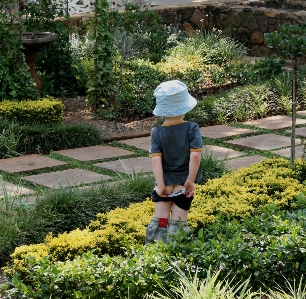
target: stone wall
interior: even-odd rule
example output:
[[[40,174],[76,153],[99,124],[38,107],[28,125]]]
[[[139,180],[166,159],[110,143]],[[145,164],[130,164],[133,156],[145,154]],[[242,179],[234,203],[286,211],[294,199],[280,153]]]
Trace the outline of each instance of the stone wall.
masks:
[[[254,56],[266,56],[268,49],[264,37],[265,33],[276,31],[277,26],[285,23],[294,24],[302,22],[306,22],[306,1],[296,0],[283,0],[239,1],[221,0],[219,1],[206,1],[189,4],[178,4],[167,6],[159,6],[147,8],[150,10],[154,10],[160,14],[166,25],[178,25],[181,29],[185,30],[187,34],[192,35],[197,30],[203,29],[208,30],[214,28],[222,30],[226,35],[234,38],[240,42],[244,43],[249,50],[249,55]],[[91,14],[83,15],[73,15],[69,23],[78,26],[85,19],[92,16]]]

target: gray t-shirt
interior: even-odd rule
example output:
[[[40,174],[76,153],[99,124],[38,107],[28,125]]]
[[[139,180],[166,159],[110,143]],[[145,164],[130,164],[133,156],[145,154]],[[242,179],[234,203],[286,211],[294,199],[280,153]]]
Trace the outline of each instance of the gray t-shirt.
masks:
[[[151,140],[150,157],[157,156],[162,156],[162,165],[164,177],[164,182],[166,186],[177,184],[184,184],[189,174],[189,169],[190,151],[196,151],[201,152],[202,148],[202,138],[198,124],[191,122],[180,122],[180,123],[168,125],[164,125],[153,128],[151,132]],[[201,165],[196,177],[195,183],[199,182],[201,178]]]

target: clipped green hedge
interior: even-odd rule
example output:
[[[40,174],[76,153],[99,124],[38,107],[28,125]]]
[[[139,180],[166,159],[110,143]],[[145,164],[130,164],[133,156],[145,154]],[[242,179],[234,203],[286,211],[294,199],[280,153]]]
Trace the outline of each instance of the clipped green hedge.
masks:
[[[5,101],[0,102],[0,117],[12,122],[16,122],[21,124],[25,124],[29,125],[34,124],[54,124],[58,125],[63,123],[63,116],[64,106],[61,102],[51,97],[47,97],[42,99],[36,100],[27,100],[19,102]]]
[[[223,213],[226,217],[239,219],[259,214],[260,209],[272,203],[285,209],[291,206],[295,195],[299,194],[304,189],[304,185],[300,182],[304,164],[301,160],[296,161],[297,166],[293,168],[288,160],[280,158],[266,159],[248,168],[243,168],[228,175],[226,174],[220,178],[209,181],[206,185],[199,186],[196,191],[192,207],[188,216],[189,226],[196,231],[215,222],[219,213]],[[78,230],[53,237],[52,235],[47,236],[43,244],[39,245],[22,246],[16,249],[12,256],[12,264],[9,268],[11,272],[15,270],[23,272],[26,268],[26,261],[28,257],[34,255],[37,260],[44,257],[47,253],[52,261],[72,259],[89,250],[94,249],[100,255],[106,253],[113,255],[124,253],[124,247],[127,240],[140,244],[144,243],[145,229],[154,211],[153,203],[149,199],[142,203],[132,204],[127,208],[118,208],[107,213],[97,214],[97,221],[92,221],[88,227],[82,231]]]
[[[67,149],[83,147],[101,144],[102,138],[100,131],[95,127],[91,125],[79,124],[81,125],[69,125],[47,126],[42,125],[34,126],[26,126],[20,127],[19,131],[22,137],[19,144],[18,149],[20,152],[31,153],[35,152],[38,149],[43,152],[50,152],[50,151]]]
[[[16,148],[16,151],[20,153],[35,153],[39,151],[45,153],[49,153],[50,151],[67,149],[83,147],[101,144],[102,140],[102,133],[94,126],[85,124],[71,125],[22,125],[16,124],[12,126],[12,132],[17,136],[19,136]],[[10,124],[4,120],[0,120],[0,131],[9,127]]]

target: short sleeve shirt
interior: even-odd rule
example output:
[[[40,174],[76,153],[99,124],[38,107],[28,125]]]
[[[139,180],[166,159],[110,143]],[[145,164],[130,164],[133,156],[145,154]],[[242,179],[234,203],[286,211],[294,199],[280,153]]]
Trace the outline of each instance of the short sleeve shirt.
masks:
[[[184,184],[189,174],[189,170],[190,152],[194,151],[201,152],[202,150],[202,138],[198,124],[191,122],[182,122],[174,124],[168,125],[163,125],[153,128],[151,132],[151,145],[149,153],[149,157],[158,156],[162,156],[162,165],[165,185]],[[201,178],[201,167],[200,165],[195,182],[198,183]]]

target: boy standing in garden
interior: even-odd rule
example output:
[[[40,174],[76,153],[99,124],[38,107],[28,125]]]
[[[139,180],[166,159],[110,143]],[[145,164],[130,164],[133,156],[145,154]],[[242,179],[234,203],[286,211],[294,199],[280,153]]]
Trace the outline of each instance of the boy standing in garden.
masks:
[[[184,121],[185,114],[194,108],[198,101],[190,95],[185,84],[177,80],[172,80],[160,84],[154,91],[154,96],[156,99],[156,106],[153,112],[154,115],[164,117],[164,123],[160,126],[153,128],[151,134],[151,140],[150,157],[152,161],[152,167],[155,179],[155,187],[152,193],[152,199],[155,204],[155,213],[146,230],[146,234],[145,243],[153,243],[158,240],[168,242],[168,236],[176,233],[181,227],[185,232],[189,231],[187,223],[187,216],[192,202],[195,189],[195,183],[199,182],[201,178],[201,161],[202,139],[199,127],[196,123]]]

